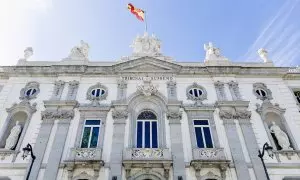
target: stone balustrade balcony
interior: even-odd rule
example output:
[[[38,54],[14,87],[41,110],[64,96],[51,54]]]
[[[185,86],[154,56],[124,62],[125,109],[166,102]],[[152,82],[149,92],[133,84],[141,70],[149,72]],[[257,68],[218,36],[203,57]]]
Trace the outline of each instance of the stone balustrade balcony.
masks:
[[[70,154],[68,159],[76,161],[100,161],[102,157],[102,149],[98,148],[71,148],[70,150]]]
[[[123,150],[123,163],[125,167],[125,168],[140,167],[159,167],[167,169],[171,166],[172,162],[172,158],[170,150],[166,148],[128,148]]]
[[[219,161],[226,160],[225,153],[223,148],[197,148],[192,150],[194,151],[192,152],[193,156],[193,160],[208,161]]]
[[[225,171],[229,165],[230,162],[231,161],[226,158],[223,148],[194,148],[192,154],[193,160],[191,161],[191,165],[197,170],[195,171],[202,169],[200,168],[204,168],[209,167],[207,168],[215,167],[220,168],[221,171]]]

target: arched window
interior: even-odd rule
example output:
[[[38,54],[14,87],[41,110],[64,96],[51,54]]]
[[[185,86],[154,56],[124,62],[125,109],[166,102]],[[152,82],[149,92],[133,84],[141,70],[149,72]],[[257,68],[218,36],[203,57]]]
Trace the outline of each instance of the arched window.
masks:
[[[158,148],[158,127],[157,116],[152,112],[148,110],[147,110],[140,113],[137,118],[136,133],[136,144],[137,148]]]

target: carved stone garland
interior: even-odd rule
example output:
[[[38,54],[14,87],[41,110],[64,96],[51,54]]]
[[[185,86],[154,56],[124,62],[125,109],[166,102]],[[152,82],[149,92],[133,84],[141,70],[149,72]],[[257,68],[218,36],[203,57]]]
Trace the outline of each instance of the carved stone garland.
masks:
[[[147,77],[143,78],[143,80],[144,84],[142,85],[137,86],[137,92],[138,92],[144,95],[145,96],[150,96],[156,94],[158,91],[158,86],[154,86],[151,82],[151,78],[150,77]]]

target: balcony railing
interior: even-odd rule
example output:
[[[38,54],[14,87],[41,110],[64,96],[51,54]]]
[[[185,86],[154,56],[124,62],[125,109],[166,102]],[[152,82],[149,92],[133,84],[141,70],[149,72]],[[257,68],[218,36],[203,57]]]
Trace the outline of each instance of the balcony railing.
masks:
[[[169,149],[151,148],[128,148],[123,151],[123,160],[171,160],[171,154],[169,150]]]
[[[102,149],[98,148],[71,148],[69,159],[69,160],[82,161],[100,161],[101,159],[102,153]]]
[[[195,148],[197,149],[193,149],[193,160],[198,160],[211,161],[215,161],[226,160],[225,153],[223,148]]]

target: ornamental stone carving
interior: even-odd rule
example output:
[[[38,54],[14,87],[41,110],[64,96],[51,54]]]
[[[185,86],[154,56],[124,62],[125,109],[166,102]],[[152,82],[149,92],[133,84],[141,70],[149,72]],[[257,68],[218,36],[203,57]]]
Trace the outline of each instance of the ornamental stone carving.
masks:
[[[133,49],[133,55],[136,56],[160,56],[161,54],[160,49],[161,43],[159,39],[154,36],[156,35],[149,36],[148,33],[145,32],[143,36],[137,36],[130,47],[134,48]]]
[[[39,87],[39,83],[35,81],[31,81],[33,82],[28,82],[25,86],[25,87],[21,89],[20,94],[20,95],[19,99],[22,100],[30,100],[36,98],[36,97],[39,93],[40,91]]]
[[[140,159],[147,158],[151,159],[162,158],[163,156],[163,149],[157,149],[149,148],[145,148],[143,149],[132,149],[132,157],[137,158],[142,158]]]
[[[215,82],[214,84],[216,91],[218,99],[218,100],[223,101],[227,99],[226,96],[224,87],[224,83],[219,81]]]
[[[16,125],[12,128],[8,137],[6,140],[6,143],[4,148],[8,150],[13,150],[16,145],[18,141],[20,133],[22,132],[22,128],[20,124],[19,125],[19,121],[16,121]]]
[[[108,90],[106,86],[102,85],[101,83],[97,83],[97,84],[90,87],[87,92],[86,97],[88,100],[93,101],[98,101],[105,100],[108,94]],[[93,96],[92,91],[98,89],[104,90],[104,91],[103,95],[101,92],[98,97],[97,95],[96,97],[95,93]]]
[[[228,84],[229,88],[232,98],[232,100],[242,100],[242,97],[240,93],[238,83],[234,81],[230,81]]]
[[[42,116],[42,120],[50,120],[48,119],[52,120],[53,118],[53,120],[60,119],[73,119],[74,115],[74,111],[72,110],[60,110],[62,109],[56,110],[47,110],[47,108],[44,112],[43,110],[41,114]]]
[[[202,101],[207,99],[207,92],[206,92],[205,88],[200,85],[198,85],[195,81],[193,84],[187,87],[186,92],[187,99],[190,100],[195,101],[195,104],[202,104]],[[192,89],[197,89],[201,90],[202,94],[197,96],[195,96],[192,92],[191,94],[191,90],[194,90]]]
[[[239,119],[250,119],[251,117],[251,111],[249,111],[245,109],[241,110],[236,110],[236,118]]]
[[[145,84],[137,86],[137,92],[138,92],[144,95],[145,96],[150,96],[156,94],[158,91],[158,86],[154,86],[151,82],[151,77],[144,77],[143,79],[143,83]]]
[[[271,90],[267,88],[267,86],[263,83],[256,83],[254,84],[253,85],[253,91],[254,95],[258,98],[256,99],[264,100],[262,101],[267,100],[272,100],[273,98],[272,99],[272,94]]]
[[[56,81],[55,80],[53,94],[52,96],[52,99],[60,99],[65,83],[64,81],[60,80]]]
[[[127,81],[121,78],[117,80],[117,84],[119,89],[126,89],[127,87]]]
[[[178,111],[168,111],[167,114],[167,119],[172,120],[181,120],[182,116],[182,112]]]
[[[292,150],[294,149],[290,147],[290,142],[287,134],[273,121],[271,126],[270,128],[270,132],[274,134],[277,140],[278,144],[282,149],[283,150]]]
[[[96,154],[96,149],[82,148],[79,149],[78,147],[76,150],[76,158],[87,159],[91,159],[95,158]]]
[[[112,115],[113,119],[127,119],[128,115],[128,111],[126,110],[118,110],[115,109],[112,111]]]
[[[79,81],[74,80],[72,81],[71,81],[67,84],[69,84],[68,89],[67,100],[75,100],[76,98],[77,93],[79,85]]]
[[[88,60],[89,47],[88,43],[87,43],[82,40],[80,42],[80,46],[76,46],[72,48],[70,53],[68,57],[69,58],[73,60]]]
[[[226,120],[234,119],[236,116],[234,109],[221,109],[219,113],[220,118],[223,119],[228,119]]]

